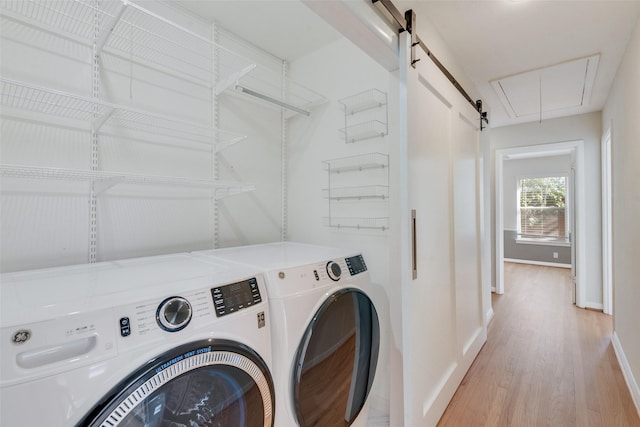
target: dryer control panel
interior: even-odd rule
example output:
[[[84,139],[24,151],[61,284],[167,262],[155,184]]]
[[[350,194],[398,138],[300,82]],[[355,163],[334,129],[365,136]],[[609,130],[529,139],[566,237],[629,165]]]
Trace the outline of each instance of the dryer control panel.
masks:
[[[312,292],[318,289],[339,286],[343,287],[352,286],[367,286],[370,282],[369,273],[363,257],[361,254],[351,256],[335,258],[299,266],[270,270],[268,274],[271,282],[268,291],[270,300],[298,296],[306,292]]]
[[[362,255],[358,255],[344,259],[349,270],[351,276],[365,272],[367,268]]]

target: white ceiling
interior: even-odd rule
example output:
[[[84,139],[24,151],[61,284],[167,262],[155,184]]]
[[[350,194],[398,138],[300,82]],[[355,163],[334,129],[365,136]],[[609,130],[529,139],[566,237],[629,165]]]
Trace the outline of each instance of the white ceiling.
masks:
[[[410,3],[417,15],[426,15],[453,53],[457,61],[477,88],[484,103],[491,106],[490,118],[492,127],[539,120],[539,114],[511,117],[500,101],[491,81],[593,55],[600,55],[589,103],[542,113],[542,119],[602,110],[619,63],[626,47],[627,42],[640,14],[640,0],[565,1],[523,0],[488,0],[484,1],[414,1]],[[523,84],[531,84],[525,80]]]
[[[399,10],[413,9],[419,17],[426,16],[440,35],[467,76],[475,85],[485,105],[490,105],[490,125],[493,127],[538,120],[541,114],[527,114],[513,117],[504,106],[490,82],[600,54],[590,97],[578,105],[571,100],[554,100],[553,111],[542,112],[542,119],[602,110],[628,40],[640,13],[640,0],[575,0],[571,1],[529,0],[478,0],[472,1],[392,0]],[[178,0],[186,7],[208,21],[213,21],[278,57],[291,61],[339,38],[339,34],[299,0]],[[513,93],[528,92],[540,93],[540,87],[531,87],[531,80],[522,79],[522,87],[512,86]],[[565,102],[565,108],[555,108]],[[370,0],[341,0],[348,2]]]
[[[589,105],[599,61],[599,54],[589,57],[576,59],[552,66],[541,68],[494,80],[490,82],[503,107],[510,118],[540,118],[543,113],[547,115],[552,112],[561,112],[561,110],[572,109]]]

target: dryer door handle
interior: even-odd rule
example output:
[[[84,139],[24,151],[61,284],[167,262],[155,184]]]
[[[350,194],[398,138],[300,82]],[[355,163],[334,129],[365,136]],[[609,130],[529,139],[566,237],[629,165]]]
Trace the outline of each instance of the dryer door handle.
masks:
[[[36,349],[23,352],[17,355],[16,361],[19,366],[26,369],[30,369],[40,367],[49,364],[63,361],[78,357],[88,353],[96,346],[97,340],[97,335],[91,335],[91,336],[57,345],[43,347]]]

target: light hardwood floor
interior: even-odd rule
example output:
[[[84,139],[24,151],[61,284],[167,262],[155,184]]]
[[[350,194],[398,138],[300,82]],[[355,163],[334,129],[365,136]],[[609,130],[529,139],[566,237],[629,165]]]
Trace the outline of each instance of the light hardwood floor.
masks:
[[[611,343],[612,318],[600,312],[577,308],[571,302],[570,273],[568,269],[507,263],[505,267],[505,294],[491,296],[495,315],[488,328],[488,340],[466,375],[440,421],[439,426],[523,426],[574,426],[578,427],[599,426],[640,427],[640,421],[623,377]]]

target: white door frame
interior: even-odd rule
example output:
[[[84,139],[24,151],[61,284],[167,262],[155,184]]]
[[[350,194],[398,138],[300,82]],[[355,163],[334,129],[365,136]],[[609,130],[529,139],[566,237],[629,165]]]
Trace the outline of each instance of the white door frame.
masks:
[[[585,242],[586,232],[585,221],[586,217],[584,165],[584,140],[544,144],[496,150],[495,164],[496,224],[495,230],[496,248],[496,272],[495,293],[504,294],[504,223],[503,164],[510,156],[521,157],[539,157],[562,154],[575,153],[575,175],[576,179],[575,186],[575,223],[572,227],[576,234],[576,279],[576,306],[584,308],[586,293],[584,279],[586,275],[586,246]]]
[[[611,124],[603,134],[601,145],[602,197],[602,261],[603,283],[603,313],[613,315],[613,291],[612,268],[612,179]]]

